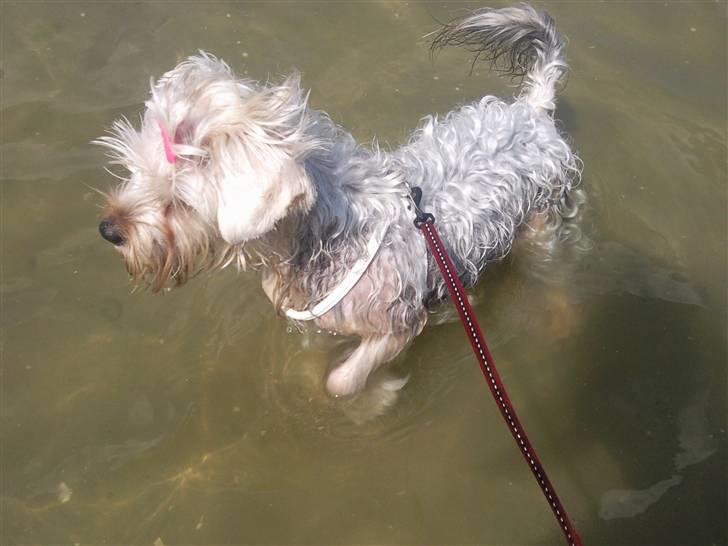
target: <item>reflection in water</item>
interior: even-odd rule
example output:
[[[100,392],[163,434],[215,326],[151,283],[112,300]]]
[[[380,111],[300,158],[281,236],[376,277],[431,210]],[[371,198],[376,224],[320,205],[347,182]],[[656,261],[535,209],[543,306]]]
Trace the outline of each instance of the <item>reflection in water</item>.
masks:
[[[642,253],[628,248],[620,243],[610,241],[598,244],[589,255],[580,257],[580,260],[571,266],[575,269],[568,277],[570,295],[576,298],[589,298],[595,295],[629,295],[674,303],[703,306],[703,298],[681,271],[680,267],[673,264],[666,266]],[[558,270],[563,282],[564,271],[568,270],[569,263],[562,261],[557,269],[551,263],[547,272],[534,263],[533,274],[545,282],[554,283],[554,269]]]
[[[670,489],[679,484],[683,479],[679,476],[672,476],[671,478],[662,481],[644,490],[613,490],[608,492],[603,495],[599,512],[600,517],[606,520],[621,518],[629,518],[645,512],[649,506],[659,501],[662,496]]]
[[[299,67],[315,108],[323,108],[365,142],[401,143],[420,117],[490,93],[512,93],[507,84],[477,65],[469,75],[466,53],[446,50],[432,63],[421,36],[473,3],[307,3],[5,3],[1,5],[2,217],[0,456],[0,542],[4,544],[108,543],[169,544],[556,544],[561,540],[490,399],[461,328],[446,308],[392,367],[392,376],[409,382],[399,393],[373,388],[357,400],[335,401],[324,394],[323,377],[352,341],[312,332],[291,332],[266,301],[254,274],[200,276],[183,289],[156,296],[129,288],[121,265],[96,232],[96,188],[107,187],[103,153],[87,144],[121,114],[136,120],[150,79],[199,49],[215,52],[245,76],[266,80]],[[589,198],[583,226],[592,243],[586,253],[560,247],[548,258],[524,243],[509,260],[491,266],[473,294],[478,317],[520,416],[588,544],[633,545],[728,544],[725,534],[725,285],[726,228],[725,15],[722,3],[545,3],[569,39],[568,53],[573,71],[556,113],[585,161],[584,186]]]
[[[715,453],[717,449],[717,442],[710,430],[707,412],[708,393],[704,392],[699,394],[691,405],[681,410],[678,417],[679,432],[678,439],[681,451],[675,455],[675,470],[680,471],[691,465],[700,463]],[[608,520],[618,518],[632,517],[646,511],[650,505],[657,503],[668,490],[681,483],[683,479],[681,475],[673,474],[670,478],[661,481],[646,489],[640,490],[612,490],[605,493],[601,499],[599,514],[602,518]]]
[[[678,416],[679,430],[678,440],[681,450],[675,457],[675,466],[677,470],[682,470],[691,465],[700,463],[715,453],[719,447],[716,437],[712,434],[708,414],[709,392],[703,392],[696,395],[694,403],[681,410]]]

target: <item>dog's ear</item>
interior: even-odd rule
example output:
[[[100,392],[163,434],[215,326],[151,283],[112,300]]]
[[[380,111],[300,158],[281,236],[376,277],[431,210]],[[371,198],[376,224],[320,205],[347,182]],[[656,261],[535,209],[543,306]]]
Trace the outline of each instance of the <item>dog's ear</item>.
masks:
[[[207,166],[218,186],[217,220],[221,235],[228,243],[233,244],[257,238],[273,229],[278,221],[293,212],[310,209],[315,197],[315,190],[304,166],[305,154],[315,145],[305,133],[306,97],[301,93],[298,76],[294,75],[278,86],[268,86],[261,89],[253,89],[250,94],[242,98],[238,108],[228,110],[225,121],[210,132],[205,147],[208,153]]]
[[[233,244],[257,238],[272,230],[277,222],[286,216],[297,211],[307,211],[311,207],[314,197],[314,189],[303,165],[272,144],[252,145],[249,141],[234,147],[238,150],[233,154],[225,156],[235,165],[225,165],[219,178],[217,218],[221,235],[228,243]]]

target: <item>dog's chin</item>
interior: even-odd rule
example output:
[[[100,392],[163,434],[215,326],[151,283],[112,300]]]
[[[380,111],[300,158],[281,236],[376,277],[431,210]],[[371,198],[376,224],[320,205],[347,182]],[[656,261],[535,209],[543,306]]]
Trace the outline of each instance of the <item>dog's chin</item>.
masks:
[[[153,253],[142,253],[132,246],[127,245],[118,249],[131,280],[135,287],[147,288],[155,294],[166,287],[179,287],[185,284],[194,273],[195,268],[180,261],[179,256],[174,249],[165,249],[156,244]]]
[[[184,274],[179,271],[173,271],[169,272],[163,267],[150,268],[141,272],[133,271],[127,267],[131,281],[136,288],[142,288],[150,290],[153,293],[157,293],[166,288],[169,289],[183,287],[193,275],[188,274]]]

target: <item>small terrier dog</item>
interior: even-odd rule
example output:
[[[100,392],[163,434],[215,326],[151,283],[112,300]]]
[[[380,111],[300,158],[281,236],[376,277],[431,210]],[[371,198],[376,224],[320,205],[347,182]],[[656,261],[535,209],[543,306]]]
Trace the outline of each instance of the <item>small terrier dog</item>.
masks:
[[[390,152],[362,147],[324,113],[311,109],[297,73],[276,85],[237,78],[226,63],[206,53],[191,57],[153,83],[139,131],[124,119],[115,122],[109,134],[96,141],[109,149],[112,162],[123,165],[130,174],[109,194],[100,232],[122,256],[131,276],[157,291],[171,282],[179,286],[200,270],[249,265],[261,272],[263,289],[275,308],[296,320],[311,319],[320,329],[361,338],[359,345],[327,375],[326,388],[332,396],[351,396],[363,390],[372,371],[396,357],[424,328],[430,307],[446,297],[446,289],[421,233],[413,225],[412,186],[423,189],[421,208],[434,214],[441,237],[465,287],[472,287],[488,263],[505,257],[521,227],[529,224],[555,236],[576,216],[579,202],[573,190],[580,179],[580,161],[554,124],[555,93],[567,72],[563,41],[549,15],[524,4],[499,10],[483,9],[445,26],[434,36],[433,50],[449,45],[463,46],[523,82],[516,97],[505,101],[490,95],[439,117],[426,117],[405,146]],[[326,310],[316,307],[327,300]]]

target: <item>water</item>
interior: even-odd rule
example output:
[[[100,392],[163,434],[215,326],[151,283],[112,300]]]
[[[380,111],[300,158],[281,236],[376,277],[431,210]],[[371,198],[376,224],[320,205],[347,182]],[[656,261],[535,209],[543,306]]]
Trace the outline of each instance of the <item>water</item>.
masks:
[[[394,406],[376,419],[372,400],[352,406],[328,400],[321,385],[330,350],[321,336],[290,333],[264,299],[254,274],[225,273],[200,277],[181,290],[158,296],[130,290],[122,265],[96,232],[99,198],[89,186],[108,187],[103,151],[87,144],[120,115],[137,116],[150,79],[200,48],[222,55],[239,72],[258,79],[275,78],[297,66],[312,90],[312,101],[361,138],[397,145],[427,112],[444,112],[485,92],[510,93],[509,85],[478,66],[470,76],[468,54],[448,50],[432,64],[421,36],[472,3],[145,3],[7,2],[2,4],[2,364],[1,543],[6,544],[365,544],[562,544],[558,528],[496,411],[457,323],[428,327],[395,367],[412,378]],[[590,207],[585,220],[595,248],[583,260],[539,266],[517,251],[514,259],[491,269],[476,292],[478,314],[520,416],[587,545],[725,545],[726,539],[726,4],[716,2],[546,3],[568,38],[572,75],[557,112],[583,157]]]

